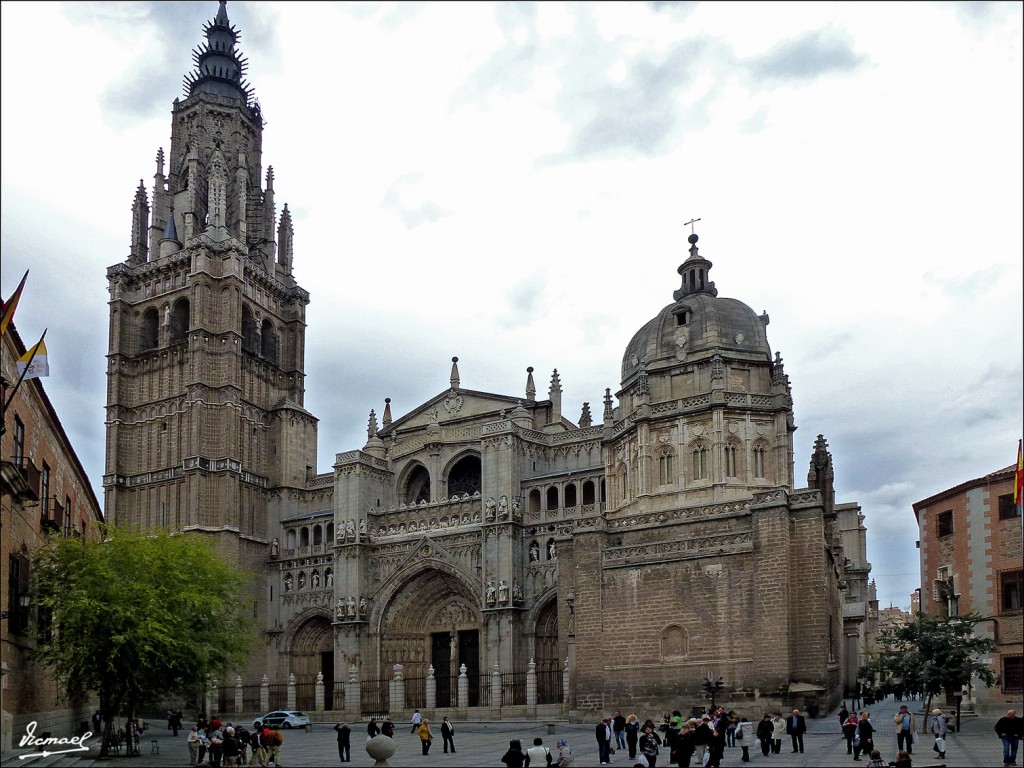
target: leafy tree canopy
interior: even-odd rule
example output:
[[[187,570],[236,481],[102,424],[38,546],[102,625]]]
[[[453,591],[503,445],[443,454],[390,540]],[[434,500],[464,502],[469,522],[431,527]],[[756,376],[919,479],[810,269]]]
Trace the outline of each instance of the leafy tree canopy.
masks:
[[[975,627],[984,617],[974,613],[955,617],[941,618],[919,612],[912,622],[884,630],[879,634],[876,652],[865,670],[870,674],[874,673],[882,680],[892,679],[901,680],[910,690],[920,690],[932,697],[944,691],[957,693],[973,678],[990,687],[995,684],[995,676],[989,667],[980,658],[996,649],[993,641],[986,637],[975,636]]]
[[[52,627],[38,637],[36,657],[51,669],[70,696],[98,693],[105,721],[127,706],[130,717],[137,706],[191,690],[211,676],[220,676],[242,665],[257,639],[246,612],[251,599],[247,577],[217,555],[210,540],[197,534],[137,534],[108,527],[105,541],[85,542],[55,537],[35,553],[33,573],[34,601],[52,616]]]

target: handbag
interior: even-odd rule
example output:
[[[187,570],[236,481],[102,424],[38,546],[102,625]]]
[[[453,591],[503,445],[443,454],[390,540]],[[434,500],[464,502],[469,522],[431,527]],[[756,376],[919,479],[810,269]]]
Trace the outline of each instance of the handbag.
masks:
[[[945,751],[945,742],[943,737],[939,736],[935,740],[934,750],[940,753]]]
[[[861,741],[859,736],[856,736],[853,740],[853,745],[854,749],[859,749],[861,745]]]

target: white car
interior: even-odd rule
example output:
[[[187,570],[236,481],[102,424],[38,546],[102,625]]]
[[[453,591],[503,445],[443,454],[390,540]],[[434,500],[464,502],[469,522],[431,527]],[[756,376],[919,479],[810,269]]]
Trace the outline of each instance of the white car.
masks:
[[[283,728],[287,729],[296,728],[303,728],[310,724],[310,718],[302,712],[297,710],[277,710],[267,714],[260,718],[254,721],[254,728],[257,723],[273,728]]]

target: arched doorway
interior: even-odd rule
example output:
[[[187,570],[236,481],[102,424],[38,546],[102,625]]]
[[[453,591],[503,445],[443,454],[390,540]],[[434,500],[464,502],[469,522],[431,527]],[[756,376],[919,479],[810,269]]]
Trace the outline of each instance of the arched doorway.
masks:
[[[558,629],[557,599],[552,598],[549,603],[539,611],[535,629],[535,648],[534,659],[536,664],[538,704],[562,703],[562,668]]]
[[[325,709],[332,709],[333,696],[334,670],[333,632],[330,621],[326,616],[316,615],[310,617],[301,623],[296,630],[292,640],[289,661],[290,672],[295,675],[296,687],[296,705],[299,709],[315,710],[317,703],[315,699],[315,685],[318,672],[323,674]]]
[[[437,707],[449,707],[457,705],[457,682],[461,665],[466,664],[469,686],[469,706],[477,706],[479,702],[480,650],[480,629],[482,622],[476,598],[465,584],[450,573],[431,568],[413,576],[399,588],[384,611],[380,626],[380,651],[381,677],[390,677],[395,663],[402,664],[408,708],[425,706],[428,667],[433,666],[436,685]]]

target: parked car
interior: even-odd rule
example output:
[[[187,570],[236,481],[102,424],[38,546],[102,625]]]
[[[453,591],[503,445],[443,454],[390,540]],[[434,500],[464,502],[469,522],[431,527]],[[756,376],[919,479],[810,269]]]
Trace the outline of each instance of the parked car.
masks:
[[[310,718],[302,712],[297,710],[276,710],[256,719],[253,724],[259,723],[272,728],[283,728],[287,729],[296,728],[303,728],[310,724]]]

